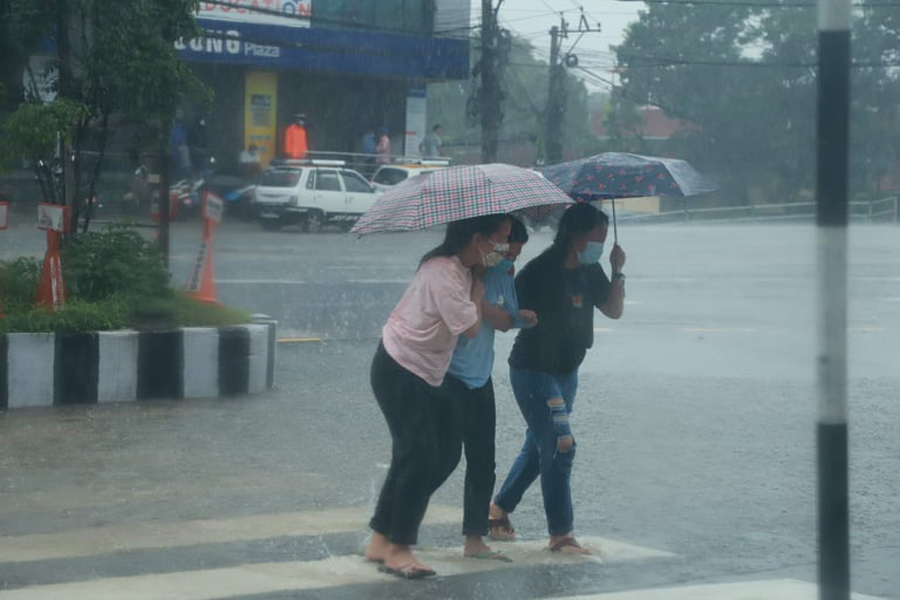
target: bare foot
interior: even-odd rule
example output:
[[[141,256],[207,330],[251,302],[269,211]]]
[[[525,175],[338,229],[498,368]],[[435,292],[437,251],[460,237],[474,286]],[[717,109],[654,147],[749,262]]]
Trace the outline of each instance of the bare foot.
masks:
[[[484,542],[482,536],[466,536],[464,546],[464,556],[469,557],[481,555],[484,555],[491,552],[491,548]]]
[[[571,534],[564,534],[566,535],[551,536],[548,547],[551,552],[558,552],[563,554],[578,555],[589,555],[593,553],[590,550],[581,546]]]
[[[508,517],[508,513],[504,510],[492,502],[489,507],[489,518],[494,519],[502,519]]]
[[[426,572],[433,574],[433,570],[426,565],[420,562],[412,552],[410,546],[391,543],[387,553],[384,558],[383,564],[387,569],[405,572]],[[407,578],[416,578],[414,576]]]
[[[373,562],[382,563],[387,555],[388,554],[391,543],[384,534],[373,532],[371,538],[370,542],[364,553],[366,559]]]

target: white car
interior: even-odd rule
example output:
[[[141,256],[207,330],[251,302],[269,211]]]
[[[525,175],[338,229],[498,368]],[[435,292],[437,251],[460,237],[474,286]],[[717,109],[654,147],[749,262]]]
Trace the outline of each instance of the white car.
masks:
[[[341,161],[286,161],[267,170],[261,177],[253,192],[253,204],[254,214],[264,228],[273,230],[289,224],[298,224],[311,233],[317,233],[327,224],[336,225],[345,230],[349,230],[359,217],[373,205],[377,197],[376,190],[357,172],[343,167]]]
[[[435,160],[425,160],[414,163],[404,164],[381,165],[374,173],[372,179],[372,184],[376,190],[383,192],[411,177],[417,175],[432,172],[436,170],[445,168],[449,165],[449,161]]]

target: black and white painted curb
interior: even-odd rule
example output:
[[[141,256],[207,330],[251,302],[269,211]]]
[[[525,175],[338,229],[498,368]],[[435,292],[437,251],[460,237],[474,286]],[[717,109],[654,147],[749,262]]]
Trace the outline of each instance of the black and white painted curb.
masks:
[[[116,402],[150,399],[210,397],[261,392],[274,386],[276,321],[261,320],[252,324],[215,328],[187,328],[152,332],[118,331],[69,334],[37,333],[16,333],[0,336],[0,409],[75,404]]]

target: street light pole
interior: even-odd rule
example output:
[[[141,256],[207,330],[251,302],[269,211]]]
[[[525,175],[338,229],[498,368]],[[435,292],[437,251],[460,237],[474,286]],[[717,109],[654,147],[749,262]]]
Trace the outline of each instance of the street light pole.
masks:
[[[818,460],[819,596],[821,600],[848,600],[850,596],[847,401],[847,241],[848,207],[851,0],[818,0],[818,46],[819,54],[817,102],[817,227],[819,303],[818,406],[817,435]]]

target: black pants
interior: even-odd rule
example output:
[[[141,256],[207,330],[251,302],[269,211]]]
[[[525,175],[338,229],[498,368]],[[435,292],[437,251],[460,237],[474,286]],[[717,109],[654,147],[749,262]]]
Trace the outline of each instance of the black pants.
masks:
[[[495,432],[496,418],[495,399],[492,380],[488,379],[483,387],[472,389],[452,376],[448,375],[445,384],[457,407],[462,413],[463,432],[462,433],[466,462],[464,501],[463,535],[484,536],[488,534],[489,505],[495,484]]]
[[[449,396],[399,365],[380,343],[371,366],[371,382],[374,393],[387,422],[392,438],[392,454],[391,463],[370,526],[375,531],[384,535],[393,543],[407,545],[416,544],[418,530],[427,508],[430,497],[455,469],[461,454],[461,429],[460,414]]]

